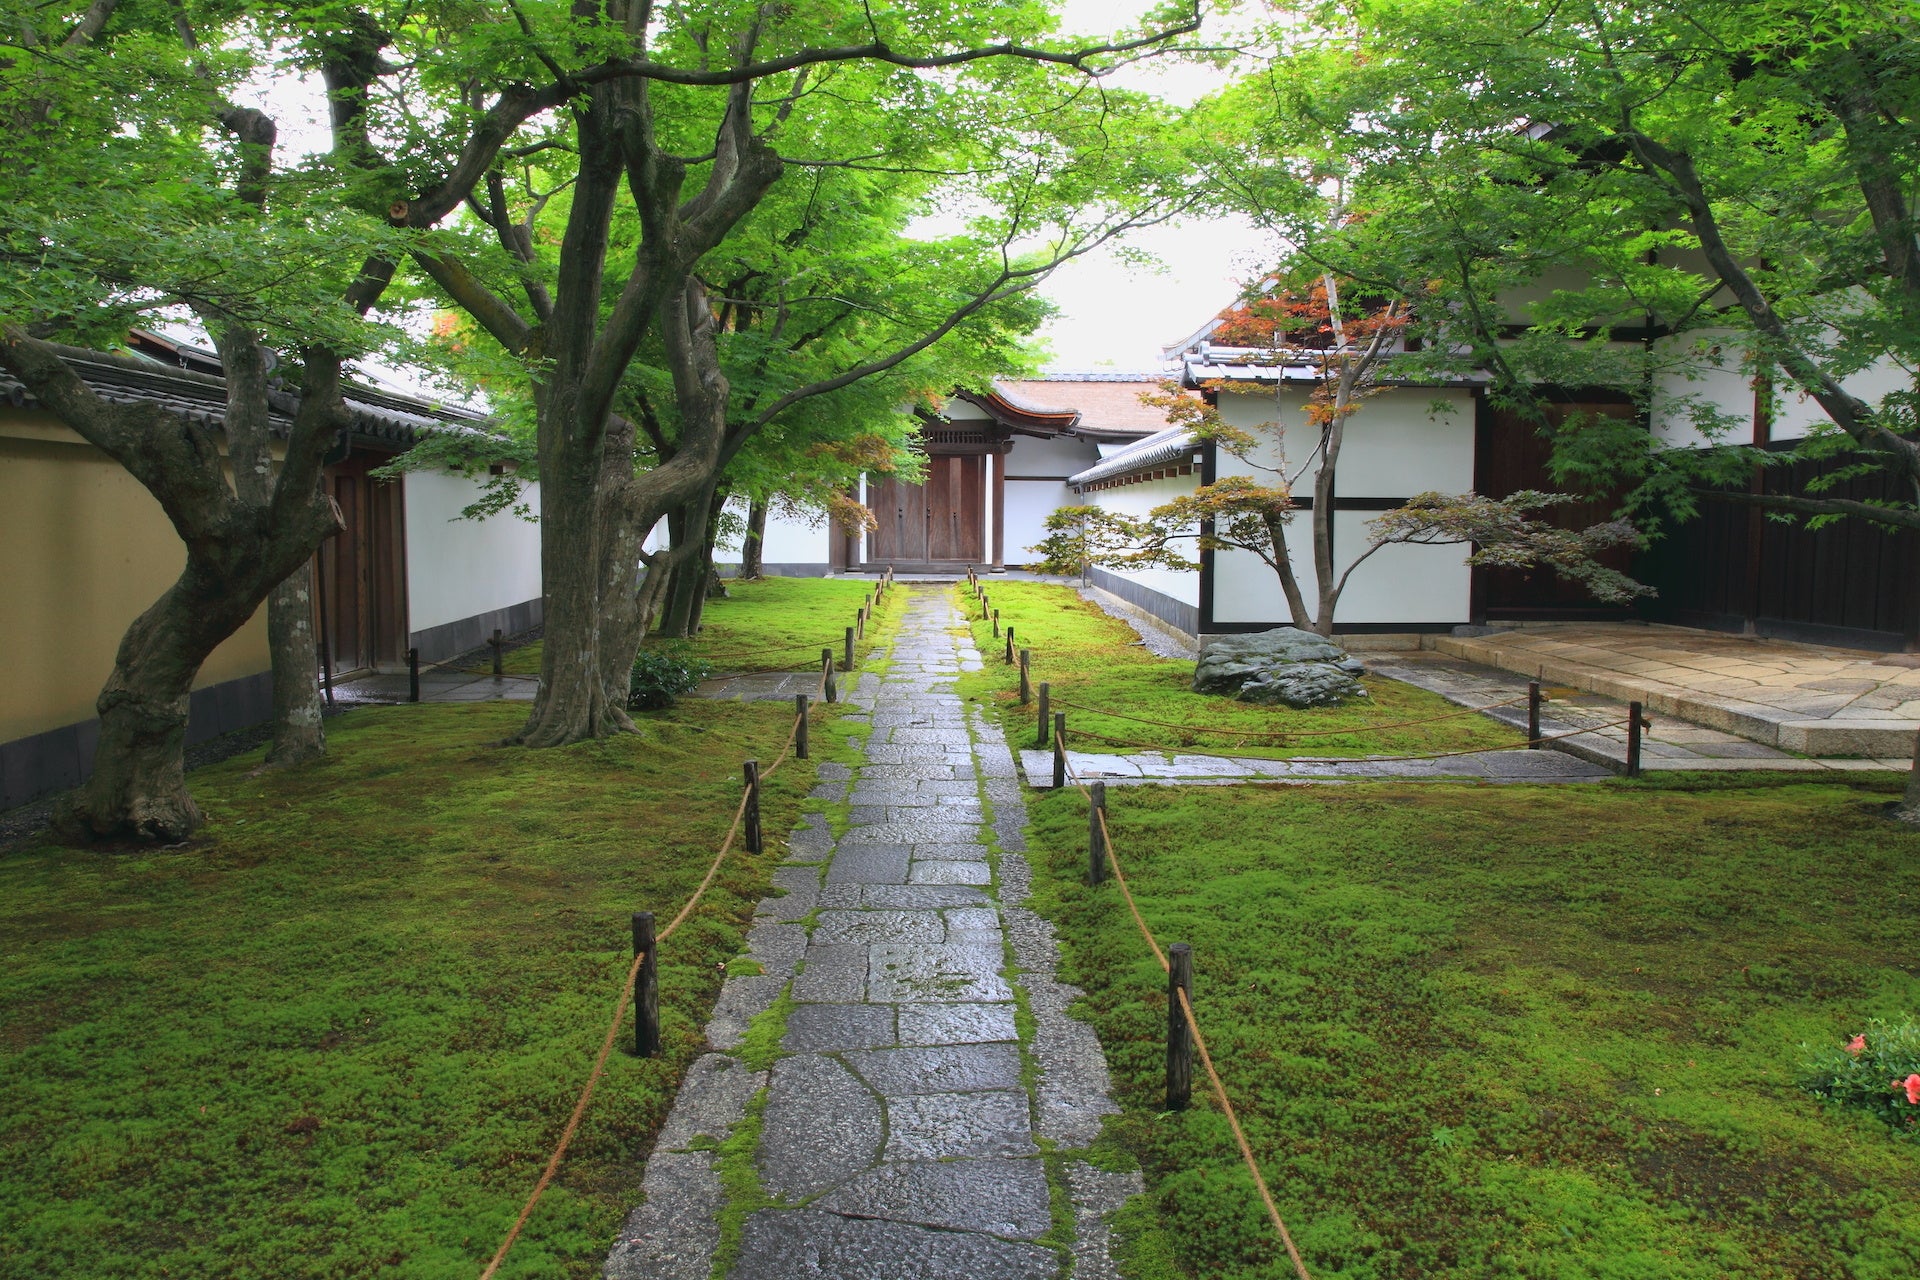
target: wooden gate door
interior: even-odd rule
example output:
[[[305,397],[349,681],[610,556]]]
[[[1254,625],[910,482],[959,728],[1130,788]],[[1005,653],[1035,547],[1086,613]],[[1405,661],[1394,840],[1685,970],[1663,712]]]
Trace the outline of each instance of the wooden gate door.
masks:
[[[323,482],[341,508],[345,528],[322,545],[316,559],[326,610],[324,634],[335,673],[404,665],[407,643],[402,492],[399,482],[374,480],[367,472],[389,460],[384,456],[355,455],[327,469]],[[316,615],[321,601],[316,593]]]
[[[1472,570],[1475,619],[1615,617],[1632,613],[1631,607],[1603,605],[1578,584],[1565,581],[1546,566],[1528,570],[1477,567]],[[1502,498],[1524,489],[1552,492],[1566,488],[1554,482],[1548,468],[1553,446],[1532,423],[1506,410],[1489,410],[1482,415],[1476,448],[1475,489],[1487,497]],[[1619,494],[1548,508],[1535,517],[1560,528],[1579,529],[1612,518]],[[1624,417],[1634,412],[1629,405],[1594,402],[1550,405],[1548,419],[1556,424],[1577,413]],[[1607,565],[1626,573],[1632,568],[1632,549],[1615,547],[1598,558]]]
[[[870,492],[870,509],[878,522],[871,536],[872,558],[880,562],[923,562],[927,556],[927,517],[926,490],[920,486],[907,484],[890,476],[874,482]]]
[[[984,455],[930,457],[927,478],[928,544],[927,557],[932,562],[979,563],[984,559],[983,519],[984,481]]]

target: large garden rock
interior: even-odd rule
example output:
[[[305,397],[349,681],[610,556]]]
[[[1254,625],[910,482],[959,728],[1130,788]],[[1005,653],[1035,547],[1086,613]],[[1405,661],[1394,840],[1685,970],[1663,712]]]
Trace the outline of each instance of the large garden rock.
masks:
[[[1201,652],[1193,683],[1194,691],[1238,697],[1243,700],[1303,707],[1334,705],[1353,697],[1365,697],[1365,691],[1353,677],[1364,674],[1364,667],[1325,637],[1293,627],[1283,627],[1257,633],[1224,637],[1208,644]]]
[[[1268,704],[1277,703],[1296,708],[1307,708],[1340,705],[1353,698],[1366,698],[1366,691],[1353,676],[1334,665],[1323,663],[1298,663],[1276,669],[1243,685],[1236,697],[1242,701]]]

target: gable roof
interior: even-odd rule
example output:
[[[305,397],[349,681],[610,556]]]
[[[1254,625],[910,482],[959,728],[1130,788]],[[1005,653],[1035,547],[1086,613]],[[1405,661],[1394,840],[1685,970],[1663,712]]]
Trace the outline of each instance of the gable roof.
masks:
[[[1073,434],[1104,438],[1137,438],[1165,430],[1168,425],[1164,412],[1140,403],[1142,393],[1159,392],[1165,374],[1104,373],[1054,374],[1032,379],[1001,379],[994,384],[1002,399],[1020,404],[1071,406],[1078,416]]]

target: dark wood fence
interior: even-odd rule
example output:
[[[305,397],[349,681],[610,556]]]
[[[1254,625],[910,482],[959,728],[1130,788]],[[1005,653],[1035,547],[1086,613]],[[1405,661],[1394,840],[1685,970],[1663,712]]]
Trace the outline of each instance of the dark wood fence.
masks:
[[[1642,610],[1656,620],[1873,649],[1898,650],[1920,646],[1920,536],[1851,518],[1818,530],[1769,518],[1761,509],[1743,504],[1708,501],[1697,519],[1672,528],[1636,560],[1634,572],[1661,593]],[[1767,469],[1763,478],[1768,492],[1805,493],[1807,485],[1836,463],[1801,461]],[[1876,474],[1841,481],[1830,494],[1865,500],[1899,499],[1899,481],[1890,475]]]

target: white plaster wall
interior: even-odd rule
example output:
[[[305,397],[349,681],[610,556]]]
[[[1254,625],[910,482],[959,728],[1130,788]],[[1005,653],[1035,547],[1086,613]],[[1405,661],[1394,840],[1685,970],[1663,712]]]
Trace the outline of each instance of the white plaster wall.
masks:
[[[1781,396],[1770,435],[1776,440],[1792,440],[1802,438],[1815,428],[1826,429],[1833,427],[1832,421],[1814,398],[1804,392],[1792,391]],[[1872,366],[1841,381],[1843,387],[1852,394],[1876,405],[1891,392],[1914,387],[1915,377],[1890,359],[1883,359]]]
[[[1702,331],[1658,340],[1653,344],[1654,372],[1650,418],[1653,435],[1668,447],[1692,448],[1712,443],[1750,443],[1755,395],[1748,374],[1741,369],[1743,355],[1736,332],[1729,331]],[[1695,402],[1713,407],[1737,420],[1734,427],[1712,440],[1691,421]]]
[[[1347,422],[1338,467],[1337,494],[1347,497],[1408,497],[1423,491],[1464,492],[1472,488],[1475,437],[1472,395],[1465,388],[1390,388],[1367,400]],[[1271,388],[1258,395],[1221,393],[1219,400],[1223,420],[1252,433],[1260,443],[1243,461],[1222,452],[1217,467],[1221,477],[1245,473],[1261,483],[1273,483],[1276,477],[1260,467],[1281,468],[1300,494],[1310,493],[1319,433],[1306,420],[1308,388],[1288,386],[1275,395]],[[1278,438],[1262,425],[1278,421]]]
[[[1470,617],[1471,570],[1466,561],[1470,549],[1463,545],[1445,546],[1396,545],[1382,548],[1355,570],[1335,609],[1335,624],[1370,624],[1465,623]],[[1339,510],[1334,517],[1334,560],[1342,573],[1365,551],[1369,538],[1368,524],[1378,513]],[[1294,524],[1304,530],[1308,522],[1303,514]],[[1311,608],[1316,594],[1309,592]]]
[[[1475,438],[1472,396],[1466,389],[1394,388],[1373,397],[1349,420],[1340,457],[1336,493],[1349,498],[1403,498],[1428,490],[1456,493],[1472,489]],[[1469,618],[1470,576],[1464,547],[1393,547],[1378,552],[1354,574],[1336,610],[1335,625],[1463,622]],[[1281,625],[1291,620],[1277,573],[1250,552],[1224,551],[1215,555],[1214,621]],[[1277,415],[1282,428],[1280,449],[1266,447],[1250,455],[1253,462],[1272,465],[1284,449],[1289,477],[1314,460],[1317,433],[1305,424],[1307,389],[1287,387],[1276,396],[1220,396],[1222,415],[1229,423],[1251,430]],[[1299,511],[1286,527],[1288,548],[1310,610],[1318,606],[1312,555],[1311,512]],[[1365,549],[1372,512],[1340,511],[1334,517],[1335,563],[1342,572]],[[1223,454],[1216,465],[1220,475],[1248,474],[1266,483],[1272,478]],[[1311,467],[1297,482],[1296,493],[1311,494]]]
[[[1096,506],[1133,516],[1145,516],[1151,509],[1198,488],[1199,478],[1197,470],[1194,474],[1126,485],[1098,491],[1079,499],[1067,491],[1074,504]],[[1199,602],[1199,572],[1157,568],[1109,571],[1149,589],[1196,607]],[[1197,561],[1197,553],[1190,540],[1181,545],[1182,553]]]
[[[539,598],[542,594],[538,525],[506,512],[478,521],[461,518],[460,512],[480,495],[481,482],[454,474],[415,470],[404,475],[404,495],[409,629],[416,632]],[[537,484],[524,495],[529,506],[538,510],[541,496]]]
[[[970,402],[956,398],[947,401],[940,410],[941,415],[951,421],[984,420],[990,418],[986,412]]]
[[[769,565],[827,565],[829,561],[829,527],[824,515],[811,525],[805,517],[782,513],[777,508],[769,512],[762,551],[762,562]],[[737,565],[742,562],[743,538],[737,538],[732,546],[716,546],[714,558],[716,565]],[[727,510],[744,524],[750,508],[747,498],[736,496],[728,499]],[[650,537],[658,537],[664,545],[666,528],[664,520]],[[648,550],[655,549],[650,540]]]
[[[1065,484],[1051,481],[1037,482],[1008,480],[1004,486],[1005,515],[1003,552],[1005,560],[1010,566],[1037,562],[1040,556],[1032,550],[1047,536],[1045,521],[1053,511],[1063,506],[1082,505],[1082,500]]]
[[[1095,465],[1101,456],[1092,441],[1075,437],[1040,438],[1014,435],[1009,452],[1003,458],[1008,476],[1036,476],[1062,479]]]

